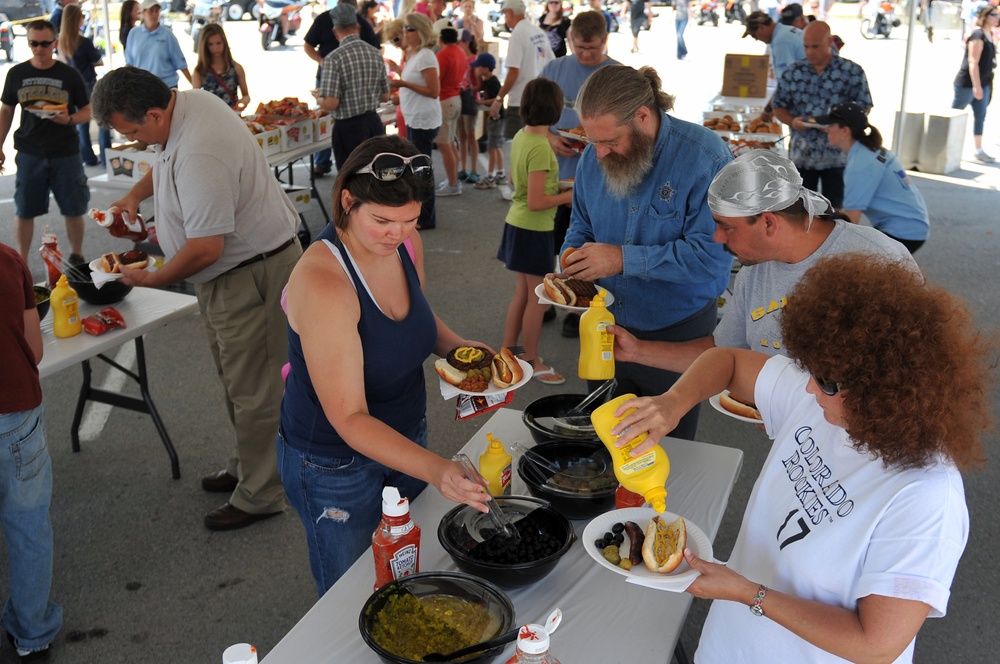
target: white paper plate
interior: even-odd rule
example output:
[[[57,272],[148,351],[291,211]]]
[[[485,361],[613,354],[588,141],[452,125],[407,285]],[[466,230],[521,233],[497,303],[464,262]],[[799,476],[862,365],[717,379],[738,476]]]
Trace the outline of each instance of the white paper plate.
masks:
[[[676,570],[668,574],[662,574],[651,572],[644,563],[633,566],[631,570],[627,571],[607,561],[595,545],[595,541],[611,530],[614,523],[630,521],[637,523],[644,532],[657,512],[652,507],[637,507],[611,511],[595,517],[585,528],[582,538],[586,551],[599,565],[621,575],[635,579],[641,579],[644,585],[673,592],[683,592],[700,573],[692,569],[686,561],[682,561]],[[696,525],[685,519],[687,534],[687,546],[695,555],[704,560],[714,561],[712,544],[706,534]],[[680,516],[669,512],[658,515],[669,524]],[[623,558],[628,556],[630,543],[627,535],[620,551]]]
[[[102,263],[102,258],[97,258],[90,262],[89,265],[91,271],[103,274],[112,279],[121,277],[121,273],[107,273],[104,269]],[[146,265],[142,268],[148,270],[154,266],[155,262],[155,258],[150,255],[147,259]]]
[[[517,389],[526,385],[533,375],[533,368],[525,361],[519,358],[516,358],[524,374],[522,379],[516,383],[506,388],[499,388],[491,380],[487,389],[482,392],[474,392],[460,389],[448,383],[439,377],[439,381],[442,388],[449,388],[457,393],[472,396],[477,396],[499,394],[509,392]]]
[[[51,118],[57,115],[60,111],[42,109],[30,107],[26,107],[26,110],[30,113],[40,118],[47,119]]]
[[[725,408],[721,403],[721,394],[729,394],[728,390],[725,390],[721,393],[710,397],[709,402],[718,411],[728,416],[741,421],[756,424],[763,424],[762,420],[746,417],[732,412]]]
[[[574,180],[560,180],[558,182],[560,190],[566,190],[574,188]]]
[[[558,303],[548,298],[545,293],[544,284],[540,284],[535,288],[534,292],[541,303],[553,305],[561,309],[582,314],[587,311],[589,307],[570,306]],[[611,292],[604,289],[606,294],[604,299],[605,301],[605,306],[609,306],[616,300]],[[597,285],[599,292],[603,287]]]
[[[590,143],[589,138],[560,129],[555,129],[556,133],[561,136],[565,138],[583,143]]]
[[[826,129],[828,125],[821,124],[812,122],[803,121],[802,124],[805,127],[815,129]]]

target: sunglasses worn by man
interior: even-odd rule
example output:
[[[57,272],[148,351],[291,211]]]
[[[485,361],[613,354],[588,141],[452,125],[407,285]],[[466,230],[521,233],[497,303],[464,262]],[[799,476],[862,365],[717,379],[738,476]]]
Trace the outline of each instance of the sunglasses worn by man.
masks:
[[[358,170],[356,174],[370,174],[377,179],[384,182],[394,181],[403,176],[408,166],[413,174],[429,181],[433,176],[431,159],[426,155],[420,154],[409,157],[404,157],[394,153],[377,153],[369,164]]]
[[[50,47],[57,42],[54,40],[47,40],[41,41],[29,40],[28,43],[30,48],[39,48],[37,47],[46,48]]]

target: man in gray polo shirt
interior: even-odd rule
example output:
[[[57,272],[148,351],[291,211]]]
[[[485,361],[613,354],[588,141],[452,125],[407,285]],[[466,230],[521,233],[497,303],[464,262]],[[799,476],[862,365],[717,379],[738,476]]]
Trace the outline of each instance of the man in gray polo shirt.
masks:
[[[228,502],[205,515],[204,524],[213,531],[241,528],[285,510],[285,496],[277,471],[276,438],[283,387],[281,368],[287,361],[287,322],[281,307],[281,293],[302,250],[294,234],[299,218],[268,165],[262,151],[237,115],[219,98],[202,90],[175,91],[149,72],[128,65],[112,71],[97,83],[91,99],[95,117],[102,126],[110,126],[128,137],[157,147],[155,166],[124,197],[111,205],[135,218],[141,202],[155,196],[158,239],[168,261],[156,273],[122,268],[122,281],[133,286],[161,287],[184,279],[194,283],[215,364],[225,392],[227,410],[235,430],[235,446],[226,468],[201,479],[203,490],[231,494]]]
[[[708,203],[716,222],[715,241],[724,245],[743,265],[736,278],[732,298],[722,319],[711,336],[686,342],[640,341],[619,326],[614,326],[616,361],[634,362],[681,373],[706,349],[718,346],[751,349],[770,355],[785,354],[781,341],[780,312],[787,302],[786,297],[806,271],[822,258],[843,253],[860,252],[890,256],[918,270],[917,265],[905,247],[872,228],[834,219],[832,207],[824,197],[802,187],[802,179],[791,161],[771,151],[757,150],[745,154],[728,164],[717,174],[708,190]]]

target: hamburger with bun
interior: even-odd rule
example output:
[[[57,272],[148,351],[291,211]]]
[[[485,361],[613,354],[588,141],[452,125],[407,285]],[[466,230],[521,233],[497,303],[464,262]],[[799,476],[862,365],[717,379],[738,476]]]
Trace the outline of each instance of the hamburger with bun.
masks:
[[[145,252],[137,250],[131,250],[119,254],[112,252],[105,254],[101,257],[101,266],[103,271],[109,274],[120,273],[122,266],[132,269],[141,269],[146,267],[148,260],[148,256]]]
[[[723,391],[720,396],[720,404],[728,411],[737,415],[751,419],[762,421],[762,417],[752,401],[740,398],[727,391]]]
[[[568,247],[560,256],[560,265],[563,270],[566,270],[568,266],[567,260],[569,256],[577,250],[575,247]]]
[[[654,573],[668,574],[676,569],[682,561],[687,538],[686,525],[684,519],[680,517],[668,524],[659,516],[654,516],[646,531],[642,549],[642,558],[647,568]]]
[[[435,361],[434,368],[442,380],[464,391],[473,392],[484,392],[489,386],[490,381],[500,389],[507,388],[523,379],[524,372],[513,353],[507,347],[501,348],[500,353],[492,354],[487,348],[460,346],[448,353],[446,357]]]

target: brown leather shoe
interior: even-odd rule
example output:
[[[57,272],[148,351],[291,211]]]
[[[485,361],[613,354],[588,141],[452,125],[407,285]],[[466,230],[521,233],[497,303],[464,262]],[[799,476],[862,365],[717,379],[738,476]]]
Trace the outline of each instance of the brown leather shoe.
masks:
[[[209,512],[204,519],[205,526],[210,530],[221,531],[240,529],[262,520],[275,516],[281,512],[258,514],[248,513],[228,503]]]
[[[232,493],[236,488],[238,484],[238,479],[229,474],[224,469],[208,475],[202,478],[201,485],[204,491],[216,493]]]

